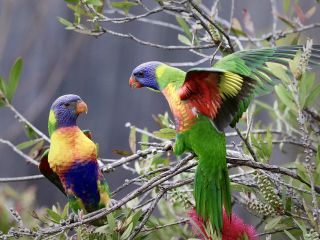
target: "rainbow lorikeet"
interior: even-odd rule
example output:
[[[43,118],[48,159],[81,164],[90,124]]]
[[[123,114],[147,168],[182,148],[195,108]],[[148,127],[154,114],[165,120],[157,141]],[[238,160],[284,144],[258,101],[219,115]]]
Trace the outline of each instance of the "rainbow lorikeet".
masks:
[[[39,166],[41,173],[49,179],[53,183],[67,196],[70,207],[75,213],[82,208],[86,212],[91,212],[99,209],[108,206],[110,201],[109,190],[107,183],[99,167],[97,159],[97,149],[95,144],[91,139],[91,133],[87,131],[81,131],[75,122],[80,114],[87,111],[87,105],[79,96],[70,94],[62,96],[55,100],[50,109],[48,127],[51,143],[48,153],[44,153]]]
[[[303,49],[303,46],[284,46],[282,47],[266,48],[236,52],[220,59],[211,68],[193,68],[186,72],[157,61],[143,63],[134,69],[128,84],[134,88],[146,87],[163,93],[168,102],[175,120],[176,130],[176,140],[173,151],[176,155],[180,155],[185,151],[190,151],[196,154],[199,161],[195,175],[194,192],[197,213],[204,219],[210,221],[214,229],[221,233],[223,223],[222,210],[224,204],[227,214],[231,219],[231,196],[229,178],[226,160],[226,139],[223,131],[228,125],[235,126],[239,119],[246,110],[253,97],[270,91],[273,81],[276,77],[268,66],[268,61],[282,65],[288,65],[289,60],[293,59],[298,51]],[[318,64],[320,57],[320,45],[314,46],[308,63]]]

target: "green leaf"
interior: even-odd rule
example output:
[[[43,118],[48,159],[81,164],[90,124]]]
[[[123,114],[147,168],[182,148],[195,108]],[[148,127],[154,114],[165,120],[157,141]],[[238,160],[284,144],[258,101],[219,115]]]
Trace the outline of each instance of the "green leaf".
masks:
[[[169,128],[163,128],[158,131],[153,132],[154,135],[159,138],[166,139],[174,139],[176,135],[176,130]]]
[[[9,102],[11,102],[14,95],[17,87],[19,83],[20,77],[21,72],[23,67],[23,61],[21,57],[17,58],[10,71],[8,82],[6,87],[7,91],[7,92],[6,96]]]
[[[149,141],[149,136],[146,134],[142,133],[141,136],[141,142],[146,143],[150,142]],[[144,150],[148,148],[149,147],[145,145],[141,145],[141,150]],[[148,129],[146,128],[143,129],[145,130],[143,131],[148,132]]]
[[[112,213],[111,213],[107,215],[107,219],[108,225],[111,231],[114,231],[115,230],[117,225],[116,222],[116,221]]]
[[[133,223],[131,222],[128,227],[121,236],[120,239],[121,240],[129,239],[128,238],[133,228]]]
[[[296,105],[290,92],[281,84],[276,86],[275,87],[275,91],[277,95],[283,104],[284,104],[290,109],[294,111],[296,111]]]
[[[26,136],[30,139],[34,139],[38,137],[37,133],[29,126],[28,125],[24,125],[24,128]]]
[[[132,155],[132,152],[130,151],[119,149],[112,149],[112,153],[122,156],[128,156]]]
[[[20,150],[23,150],[30,147],[39,142],[40,141],[34,140],[28,140],[30,141],[26,141],[21,143],[15,146]]]
[[[0,93],[4,94],[5,96],[6,94],[6,87],[4,78],[0,76]]]
[[[0,107],[6,106],[5,105],[5,101],[4,99],[6,95],[6,87],[4,79],[0,76]]]
[[[291,2],[290,0],[284,0],[283,3],[283,8],[285,13],[288,14],[289,9]]]
[[[316,172],[319,176],[320,174],[320,143],[317,148],[316,161],[316,167],[317,165],[316,170]]]
[[[232,25],[231,31],[235,34],[239,36],[246,36],[246,34],[243,30],[241,26],[240,22],[237,18],[233,18],[232,20],[231,27]]]
[[[311,92],[306,99],[305,104],[306,107],[311,106],[313,105],[311,104],[315,104],[314,103],[318,98],[320,94],[320,84],[319,84],[312,90],[311,91]]]
[[[103,5],[102,1],[100,0],[86,0],[85,3],[90,4],[94,6],[97,6],[98,7]]]
[[[181,34],[178,34],[178,40],[182,43],[189,46],[192,44],[190,40],[185,36]]]
[[[183,30],[187,37],[191,40],[193,35],[192,34],[190,30],[190,26],[188,24],[182,17],[176,16],[176,19],[178,23]]]
[[[268,219],[266,226],[265,224],[265,231],[274,230],[276,225],[279,224],[279,223],[282,219],[284,217],[280,216],[277,216],[279,217],[272,218],[271,217],[269,221]]]
[[[284,230],[284,232],[290,239],[291,240],[297,240],[291,233],[286,230]]]
[[[306,73],[302,74],[301,79],[299,83],[299,101],[302,108],[304,108],[307,97],[310,95],[310,89],[314,88],[313,87],[314,82],[316,78],[316,74],[313,72],[304,72]]]
[[[134,6],[138,5],[138,4],[134,2],[124,1],[122,2],[111,2],[111,6],[114,8],[120,9],[124,11],[127,15],[129,12],[131,7],[132,8]]]
[[[57,18],[60,23],[65,26],[69,28],[67,29],[73,28],[71,27],[75,28],[74,27],[73,23],[72,23],[69,21],[61,17],[59,17]]]
[[[287,69],[283,66],[277,63],[273,63],[270,62],[266,63],[267,66],[275,76],[281,80],[285,83],[290,83],[291,81],[290,77],[288,76]]]
[[[52,221],[56,223],[60,223],[60,222],[62,219],[60,215],[56,212],[55,211],[50,209],[46,209],[47,211],[47,213]]]
[[[139,209],[134,215],[132,218],[132,222],[134,226],[136,226],[138,222],[141,217],[143,212],[142,213],[142,209]]]
[[[64,208],[62,213],[61,216],[63,219],[67,219],[69,212],[69,203],[67,203]]]
[[[129,138],[129,146],[132,152],[135,153],[136,151],[136,128],[134,127],[132,127],[130,131]]]

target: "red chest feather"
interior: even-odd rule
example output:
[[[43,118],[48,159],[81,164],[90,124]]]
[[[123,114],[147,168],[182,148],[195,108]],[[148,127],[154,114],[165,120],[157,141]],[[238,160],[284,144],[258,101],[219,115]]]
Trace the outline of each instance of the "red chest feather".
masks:
[[[202,72],[204,73],[190,73],[186,81],[179,91],[179,95],[182,101],[188,99],[190,102],[198,111],[207,116],[213,118],[215,117],[221,105],[222,101],[220,94],[218,85],[218,81],[219,75],[214,73]],[[211,80],[215,77],[215,81]]]

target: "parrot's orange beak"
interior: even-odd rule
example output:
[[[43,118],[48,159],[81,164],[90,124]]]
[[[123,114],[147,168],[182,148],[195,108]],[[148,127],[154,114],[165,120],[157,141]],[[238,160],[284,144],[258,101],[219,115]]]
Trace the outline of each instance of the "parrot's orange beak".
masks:
[[[77,101],[76,108],[76,113],[79,114],[84,112],[86,113],[88,112],[88,108],[86,103],[83,101],[79,101],[78,103]]]
[[[141,88],[142,86],[142,84],[138,81],[137,80],[134,76],[131,76],[129,80],[129,86],[132,88]]]

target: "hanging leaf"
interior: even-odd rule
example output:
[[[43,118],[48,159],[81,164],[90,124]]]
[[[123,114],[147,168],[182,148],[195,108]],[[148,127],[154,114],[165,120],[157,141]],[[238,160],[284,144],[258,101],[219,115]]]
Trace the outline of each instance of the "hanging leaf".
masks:
[[[251,16],[248,10],[247,9],[243,9],[242,14],[243,12],[243,20],[244,26],[247,31],[250,35],[254,35],[255,30],[254,27],[253,22],[251,18]]]
[[[39,142],[38,140],[28,140],[30,141],[26,141],[21,143],[15,146],[20,150],[23,150],[30,147]]]
[[[305,13],[305,17],[308,19],[312,17],[316,12],[316,6],[311,7],[308,11],[307,9],[307,12]]]
[[[294,9],[296,13],[296,14],[299,19],[301,23],[304,23],[306,19],[303,11],[301,7],[298,3],[295,3],[294,5]]]
[[[15,93],[17,87],[19,83],[21,73],[23,66],[23,61],[21,57],[17,58],[10,71],[8,82],[6,88],[6,92],[7,90],[6,96],[10,104]]]
[[[111,6],[114,8],[116,8],[124,11],[126,15],[127,15],[132,7],[138,5],[138,3],[126,1],[122,1],[124,2],[111,2]]]
[[[316,78],[316,74],[313,72],[304,72],[306,73],[302,74],[301,79],[299,83],[299,101],[302,108],[304,108],[306,100],[310,94],[310,89],[313,89],[314,82]]]
[[[276,86],[275,87],[275,91],[277,95],[283,104],[284,104],[289,108],[294,111],[296,111],[296,106],[294,102],[293,98],[290,92],[281,84]]]
[[[24,128],[26,136],[30,139],[34,139],[38,137],[37,133],[29,126],[28,125],[24,125]]]
[[[134,127],[132,127],[130,131],[129,138],[129,146],[132,152],[135,153],[136,151],[136,128]]]
[[[118,149],[112,149],[112,153],[122,156],[128,156],[132,155],[132,152],[130,151]]]
[[[71,30],[75,28],[73,24],[74,23],[72,23],[65,19],[61,17],[59,17],[57,18],[60,23],[65,26],[67,26],[65,27],[69,30]]]
[[[317,85],[312,89],[310,93],[307,97],[305,101],[305,105],[306,107],[311,106],[314,104],[314,103],[318,98],[320,94],[320,84]]]
[[[289,8],[291,4],[291,1],[289,0],[283,0],[283,8],[285,13],[288,14]]]
[[[85,3],[88,4],[92,5],[96,7],[102,6],[103,4],[104,3],[100,0],[86,0]]]
[[[290,239],[291,240],[296,240],[298,239],[294,237],[291,233],[286,230],[284,230],[284,232]]]
[[[231,30],[234,34],[241,36],[246,36],[245,32],[243,31],[239,20],[235,18],[232,19],[231,27],[232,25]]]
[[[276,14],[277,18],[281,21],[287,25],[292,28],[295,28],[296,27],[296,23],[295,23],[290,19],[286,16],[280,15],[281,14]]]
[[[148,143],[149,141],[149,136],[146,134],[142,133],[141,136],[141,142]],[[141,145],[141,150],[144,150],[148,148],[149,147],[145,145]],[[148,132],[148,129],[146,128],[143,129],[145,130],[143,131]]]
[[[167,139],[174,139],[176,135],[176,131],[174,129],[168,128],[164,128],[157,131],[153,132],[154,135],[160,138]]]
[[[270,70],[271,70],[274,75],[282,81],[286,83],[290,83],[291,81],[290,77],[288,75],[286,67],[283,66],[279,64],[275,63],[268,62],[266,64]]]
[[[278,225],[280,221],[281,221],[283,217],[281,216],[277,216],[279,217],[271,218],[268,220],[266,225],[265,226],[265,231],[274,230],[276,226],[277,225]]]
[[[181,34],[178,34],[178,40],[182,43],[189,46],[192,45],[191,41],[185,36]]]
[[[60,223],[60,222],[62,219],[60,215],[55,211],[50,209],[46,209],[47,213],[52,221],[56,223]]]
[[[182,17],[176,16],[176,19],[178,23],[183,30],[187,37],[191,40],[193,35],[192,34],[190,30],[190,26],[188,24]]]
[[[120,240],[124,240],[129,238],[127,237],[129,237],[131,232],[132,232],[133,228],[133,223],[130,223],[129,225],[122,235],[121,234]]]
[[[0,75],[0,107],[5,106],[5,99],[4,99],[6,95],[6,86],[3,78]]]

